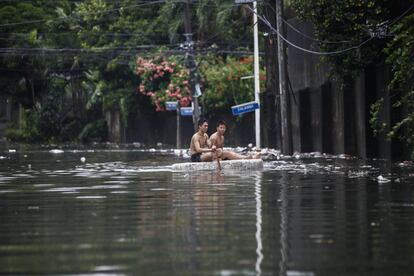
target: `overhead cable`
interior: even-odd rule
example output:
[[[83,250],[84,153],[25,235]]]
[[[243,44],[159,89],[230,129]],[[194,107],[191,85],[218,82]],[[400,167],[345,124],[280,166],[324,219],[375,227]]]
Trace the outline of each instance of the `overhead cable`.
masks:
[[[352,42],[347,40],[333,41],[323,40],[319,40],[306,34],[305,34],[296,28],[283,18],[280,19],[289,27],[296,32],[305,37],[316,42],[326,44],[341,44],[350,43]],[[276,12],[274,8],[268,3],[265,4],[269,7],[270,7],[272,11],[276,14]]]
[[[82,15],[91,15],[116,11],[144,6],[156,4],[163,3],[166,1],[164,0],[156,0],[154,1],[141,3],[139,4],[112,9],[99,11],[88,13],[82,13]],[[43,19],[27,21],[11,23],[0,24],[0,27],[22,25],[35,23],[44,22],[51,20],[57,21],[69,19],[73,18],[75,17],[73,16],[66,16],[68,17],[63,17],[51,19]],[[74,18],[76,19],[78,19],[79,18]]]
[[[315,51],[307,49],[304,48],[297,45],[290,41],[281,34],[278,30],[273,27],[269,21],[260,15],[256,13],[259,19],[266,25],[283,40],[288,44],[292,46],[293,47],[305,52],[318,55],[337,55],[342,54],[346,52],[358,49],[362,46],[367,43],[374,38],[372,38],[372,37],[364,41],[359,44],[342,50],[327,52]],[[255,12],[251,7],[247,6],[254,14]]]

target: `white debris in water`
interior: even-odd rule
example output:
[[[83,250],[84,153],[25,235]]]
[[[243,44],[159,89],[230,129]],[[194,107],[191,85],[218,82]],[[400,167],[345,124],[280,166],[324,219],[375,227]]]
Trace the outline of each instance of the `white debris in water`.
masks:
[[[356,171],[348,171],[348,177],[352,178],[367,177],[368,175],[368,171],[360,170]]]
[[[286,271],[286,275],[289,276],[313,276],[315,275],[314,272],[304,271],[295,271],[291,270],[289,271],[290,270]]]
[[[86,158],[85,157],[82,157],[81,156],[80,161],[84,163],[86,160]]]
[[[249,148],[252,148],[253,146],[252,142],[251,144],[250,142],[248,145]]]
[[[64,153],[64,151],[60,149],[53,149],[49,151],[50,153],[57,154]]]
[[[185,150],[183,150],[182,155],[183,159],[184,157],[185,159],[190,158],[189,152]]]
[[[31,164],[28,164],[28,169],[31,170],[31,166],[32,168]]]
[[[16,149],[9,149],[9,153],[15,153],[16,151]]]
[[[310,155],[315,158],[321,158],[324,156],[319,152],[311,152]]]
[[[0,160],[6,159],[8,158],[4,156],[0,156]]]
[[[150,147],[149,152],[155,152],[157,151],[153,148],[151,148]]]
[[[25,153],[24,158],[27,158],[27,155]]]
[[[163,144],[161,142],[157,142],[157,146],[161,147]]]
[[[386,178],[381,175],[380,174],[377,178],[378,183],[387,183],[391,181],[392,180],[390,180]]]

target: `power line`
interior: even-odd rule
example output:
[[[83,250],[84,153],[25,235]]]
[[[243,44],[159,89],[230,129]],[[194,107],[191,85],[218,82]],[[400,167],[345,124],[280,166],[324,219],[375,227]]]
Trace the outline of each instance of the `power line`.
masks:
[[[156,4],[163,3],[166,1],[164,0],[155,0],[157,1],[146,2],[134,5],[122,7],[114,9],[105,10],[88,13],[82,13],[82,15],[91,15],[105,13],[117,11],[121,10],[126,9],[134,8],[144,6]],[[68,17],[63,17],[51,19],[43,19],[27,21],[11,23],[0,24],[0,27],[9,26],[23,25],[28,24],[44,22],[51,20],[56,21],[71,19],[78,19],[79,21],[79,18],[74,18],[74,16],[66,16]]]
[[[349,51],[354,50],[359,48],[373,39],[372,37],[364,41],[357,45],[341,50],[329,52],[323,52],[306,49],[297,45],[290,41],[281,34],[273,27],[269,21],[261,16],[261,15],[257,14],[258,18],[266,25],[283,40],[287,43],[293,47],[303,51],[309,53],[320,55],[338,55]],[[254,10],[252,9],[248,6],[245,6],[249,9],[254,13]]]
[[[389,27],[390,26],[398,21],[407,14],[410,10],[414,8],[414,4],[412,5],[404,12],[399,16],[396,18],[390,21],[392,22],[389,23]]]
[[[280,19],[285,23],[283,24],[285,24],[293,30],[303,36],[320,44],[322,43],[327,44],[341,44],[350,43],[351,41],[344,40],[340,41],[336,41],[320,40],[314,38],[306,34],[305,34],[296,28],[283,18]],[[266,2],[265,4],[272,9],[273,12],[276,13],[275,9],[268,3]]]

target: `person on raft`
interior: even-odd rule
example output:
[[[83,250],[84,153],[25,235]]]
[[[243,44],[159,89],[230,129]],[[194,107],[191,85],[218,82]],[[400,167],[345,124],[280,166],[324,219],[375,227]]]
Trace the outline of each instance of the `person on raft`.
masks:
[[[217,152],[218,150],[219,154],[219,158],[221,158],[224,160],[229,160],[250,159],[258,159],[261,157],[260,153],[245,156],[232,151],[224,150],[223,151],[224,143],[224,134],[226,131],[227,126],[225,122],[221,120],[217,122],[216,127],[216,132],[214,133],[210,136],[210,139],[211,149],[214,145]]]
[[[211,144],[211,142],[207,133],[208,127],[208,121],[205,119],[200,119],[198,122],[198,130],[192,137],[190,145],[191,162],[204,162],[216,160],[221,151],[217,152],[216,150],[216,146]]]

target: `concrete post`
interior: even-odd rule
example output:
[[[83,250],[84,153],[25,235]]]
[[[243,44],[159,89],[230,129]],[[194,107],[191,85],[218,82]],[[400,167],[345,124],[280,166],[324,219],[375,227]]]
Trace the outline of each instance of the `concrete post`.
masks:
[[[365,72],[361,72],[361,73],[356,79],[354,83],[355,98],[356,102],[355,108],[356,116],[356,145],[357,155],[362,158],[367,158],[366,139],[366,129],[367,125],[365,111]]]

